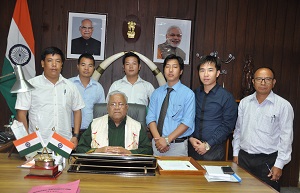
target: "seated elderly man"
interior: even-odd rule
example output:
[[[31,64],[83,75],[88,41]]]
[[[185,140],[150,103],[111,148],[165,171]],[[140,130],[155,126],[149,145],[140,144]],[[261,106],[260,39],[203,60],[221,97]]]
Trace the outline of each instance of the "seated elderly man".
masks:
[[[77,148],[76,152],[81,153],[89,152],[102,153],[132,154],[146,154],[153,155],[151,144],[149,139],[147,136],[146,130],[142,127],[141,123],[133,119],[127,115],[128,107],[127,100],[128,102],[127,96],[123,93],[119,91],[114,91],[108,94],[109,99],[107,104],[107,108],[108,114],[93,120],[86,131],[82,135]]]

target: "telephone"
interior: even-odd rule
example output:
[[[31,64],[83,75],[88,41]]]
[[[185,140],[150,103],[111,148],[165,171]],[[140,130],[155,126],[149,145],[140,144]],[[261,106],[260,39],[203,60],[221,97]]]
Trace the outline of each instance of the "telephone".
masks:
[[[0,144],[2,144],[7,143],[7,142],[15,139],[15,137],[13,133],[9,134],[11,133],[5,132],[0,132]]]
[[[5,133],[4,132],[0,132],[0,144],[3,144],[9,141],[9,140]]]

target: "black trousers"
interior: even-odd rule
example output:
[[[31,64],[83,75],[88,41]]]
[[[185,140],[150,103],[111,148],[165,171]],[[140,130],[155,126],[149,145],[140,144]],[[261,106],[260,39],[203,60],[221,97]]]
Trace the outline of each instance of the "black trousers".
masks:
[[[255,176],[275,189],[279,192],[280,192],[280,184],[278,180],[278,182],[270,180],[271,178],[272,177],[268,177],[269,171],[270,173],[269,168],[271,169],[274,165],[277,157],[278,152],[275,152],[271,154],[250,154],[244,151],[245,150],[241,150],[239,151],[238,160],[239,166],[240,166]]]
[[[224,161],[225,159],[225,146],[223,142],[223,144],[219,144],[212,146],[210,150],[208,151],[203,155],[198,154],[194,149],[190,142],[188,144],[188,155],[196,160],[201,160],[218,161]]]

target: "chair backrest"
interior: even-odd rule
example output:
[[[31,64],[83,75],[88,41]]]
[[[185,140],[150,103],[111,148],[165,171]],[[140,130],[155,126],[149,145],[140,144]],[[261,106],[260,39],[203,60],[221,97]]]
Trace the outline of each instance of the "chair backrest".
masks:
[[[142,126],[146,129],[146,106],[144,105],[138,104],[128,103],[129,108],[128,109],[127,115],[139,122],[140,122]],[[100,117],[106,114],[107,114],[107,104],[105,103],[98,103],[94,105],[93,113],[93,117],[95,118]]]

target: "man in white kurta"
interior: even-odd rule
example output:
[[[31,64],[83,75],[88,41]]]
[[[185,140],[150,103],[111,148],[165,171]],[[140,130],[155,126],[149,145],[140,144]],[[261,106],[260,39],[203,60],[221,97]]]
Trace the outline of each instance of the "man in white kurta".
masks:
[[[22,122],[29,133],[35,132],[37,127],[42,135],[43,140],[46,144],[52,133],[52,129],[54,128],[56,132],[74,143],[75,148],[77,145],[77,135],[79,132],[81,121],[81,109],[85,106],[82,98],[78,90],[75,85],[60,74],[63,62],[63,53],[58,48],[50,47],[45,50],[41,62],[45,72],[41,75],[28,80],[36,88],[32,91],[18,94],[15,108],[17,109],[17,117],[18,121]],[[74,129],[74,133],[72,136],[71,117],[73,111],[74,113],[74,118],[75,122]],[[29,125],[26,117],[28,111]]]

